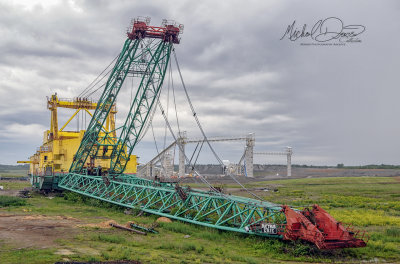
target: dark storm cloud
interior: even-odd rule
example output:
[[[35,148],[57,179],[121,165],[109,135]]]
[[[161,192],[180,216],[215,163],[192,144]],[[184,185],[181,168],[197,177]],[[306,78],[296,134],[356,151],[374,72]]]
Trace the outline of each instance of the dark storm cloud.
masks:
[[[254,131],[256,135],[256,149],[260,151],[281,150],[288,145],[294,148],[294,163],[333,164],[398,163],[400,144],[397,139],[400,128],[396,121],[400,113],[397,99],[400,95],[397,78],[400,61],[398,49],[399,39],[396,33],[400,29],[399,4],[394,1],[301,1],[201,1],[21,1],[14,4],[0,0],[0,94],[1,100],[0,133],[3,137],[0,163],[14,163],[15,156],[7,156],[10,141],[18,145],[14,149],[22,158],[34,152],[23,145],[40,145],[43,129],[48,126],[49,118],[45,97],[56,91],[61,97],[75,97],[89,84],[120,51],[130,20],[138,15],[151,16],[153,25],[159,25],[163,18],[174,19],[185,25],[181,44],[175,47],[184,78],[198,115],[209,135],[222,136],[243,135]],[[298,41],[280,40],[288,25],[295,20],[301,26],[305,23],[311,26],[318,20],[332,16],[340,17],[346,24],[363,24],[368,29],[361,36],[362,42],[336,47],[300,46]],[[174,80],[182,128],[195,137],[199,135],[183,94],[174,65]],[[136,151],[144,162],[155,153],[151,133],[147,134],[142,145]],[[217,146],[224,159],[236,160],[244,143]],[[120,101],[118,119],[121,123],[129,105],[129,90]],[[155,116],[154,123],[156,138],[162,139],[164,124],[160,116]],[[163,105],[167,104],[163,90]]]

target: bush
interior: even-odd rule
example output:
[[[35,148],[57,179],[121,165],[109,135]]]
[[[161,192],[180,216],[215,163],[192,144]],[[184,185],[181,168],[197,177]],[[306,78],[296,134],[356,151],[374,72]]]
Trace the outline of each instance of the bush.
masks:
[[[23,206],[27,204],[26,200],[23,199],[18,197],[5,196],[1,196],[0,194],[0,207],[18,206]]]

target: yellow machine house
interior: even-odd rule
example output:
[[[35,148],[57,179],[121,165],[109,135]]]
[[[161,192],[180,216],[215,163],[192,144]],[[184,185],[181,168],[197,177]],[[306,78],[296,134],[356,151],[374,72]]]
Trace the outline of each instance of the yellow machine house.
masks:
[[[45,176],[52,176],[55,174],[67,173],[70,167],[74,157],[83,137],[85,130],[69,131],[64,130],[72,120],[78,118],[81,111],[85,111],[88,115],[92,116],[91,110],[95,110],[98,104],[86,98],[60,99],[54,93],[47,101],[47,107],[51,112],[50,130],[44,131],[43,144],[37,149],[36,153],[31,156],[29,161],[20,161],[17,163],[30,163],[29,173],[33,184],[43,185]],[[105,126],[103,128],[106,132],[111,132],[115,139],[115,116],[117,112],[115,104],[107,117]],[[76,110],[59,130],[57,108],[64,108]],[[130,174],[136,174],[137,166],[137,160],[136,155],[131,155],[125,173]],[[110,159],[104,158],[94,159],[92,166],[100,167],[104,170],[110,169]],[[104,157],[112,151],[111,149],[104,149],[100,151]],[[104,133],[100,133],[99,138],[104,136]]]

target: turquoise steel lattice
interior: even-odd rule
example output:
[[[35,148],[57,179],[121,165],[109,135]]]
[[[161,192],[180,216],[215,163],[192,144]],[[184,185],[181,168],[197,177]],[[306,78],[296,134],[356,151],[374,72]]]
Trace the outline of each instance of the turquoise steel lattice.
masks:
[[[78,149],[75,155],[69,171],[77,173],[82,173],[86,161],[90,155],[95,156],[100,146],[99,142],[99,134],[103,129],[104,123],[111,109],[115,102],[116,98],[133,62],[140,43],[141,43],[141,39],[132,40],[128,38],[126,41],[115,65],[106,84],[105,88],[98,102],[97,107],[89,124]]]
[[[191,223],[218,229],[271,237],[281,237],[282,230],[275,230],[278,232],[267,232],[263,228],[257,229],[248,227],[263,223],[272,223],[279,227],[279,224],[285,225],[285,216],[280,206],[275,204],[237,196],[229,196],[218,193],[186,188],[183,188],[187,196],[185,200],[181,198],[174,185],[166,183],[160,183],[132,176],[123,175],[115,180],[111,180],[108,186],[101,177],[89,176],[71,173],[61,179],[61,185],[63,189],[70,190],[91,197],[126,207],[139,209],[145,212]]]
[[[152,40],[147,42],[141,39],[132,40],[128,38],[107,82],[104,90],[100,98],[96,109],[86,131],[70,168],[70,172],[78,173],[82,173],[86,162],[89,157],[97,158],[100,147],[104,146],[108,148],[112,147],[112,152],[110,156],[110,174],[121,174],[125,169],[133,150],[137,143],[143,131],[144,124],[148,121],[150,111],[161,89],[173,44],[160,40]],[[103,128],[106,119],[128,74],[141,77],[141,81],[134,100],[131,104],[129,113],[124,124],[121,128],[121,133],[117,139],[111,136],[113,131],[107,132]],[[104,133],[105,137],[100,137],[100,132]],[[150,58],[148,61],[143,58]]]
[[[129,112],[116,145],[113,149],[112,157],[111,161],[110,174],[119,174],[123,173],[134,148],[138,142],[144,130],[145,124],[149,117],[152,107],[158,96],[162,86],[169,60],[172,47],[172,43],[161,41],[153,46],[157,47],[153,53],[149,48],[148,52],[151,58],[148,63],[144,74],[142,74],[142,79],[133,101],[131,104]]]

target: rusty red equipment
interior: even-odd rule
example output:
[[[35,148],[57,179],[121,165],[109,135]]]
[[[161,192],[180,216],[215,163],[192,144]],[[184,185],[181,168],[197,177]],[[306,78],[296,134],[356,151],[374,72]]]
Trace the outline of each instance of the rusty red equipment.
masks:
[[[162,27],[149,26],[150,18],[146,17],[147,18],[140,17],[133,20],[131,27],[128,31],[127,36],[131,39],[156,38],[161,39],[166,42],[171,42],[175,44],[179,44],[180,42],[179,34],[183,33],[183,24],[178,24],[174,21],[170,20],[162,20]]]
[[[302,211],[295,211],[288,206],[284,205],[282,210],[285,214],[287,223],[285,232],[282,234],[284,239],[289,240],[305,240],[315,244],[320,249],[330,249],[356,247],[366,247],[366,236],[365,232],[362,233],[358,231],[347,229],[343,226],[343,224],[337,221],[318,205],[313,205],[312,209],[307,208]]]

